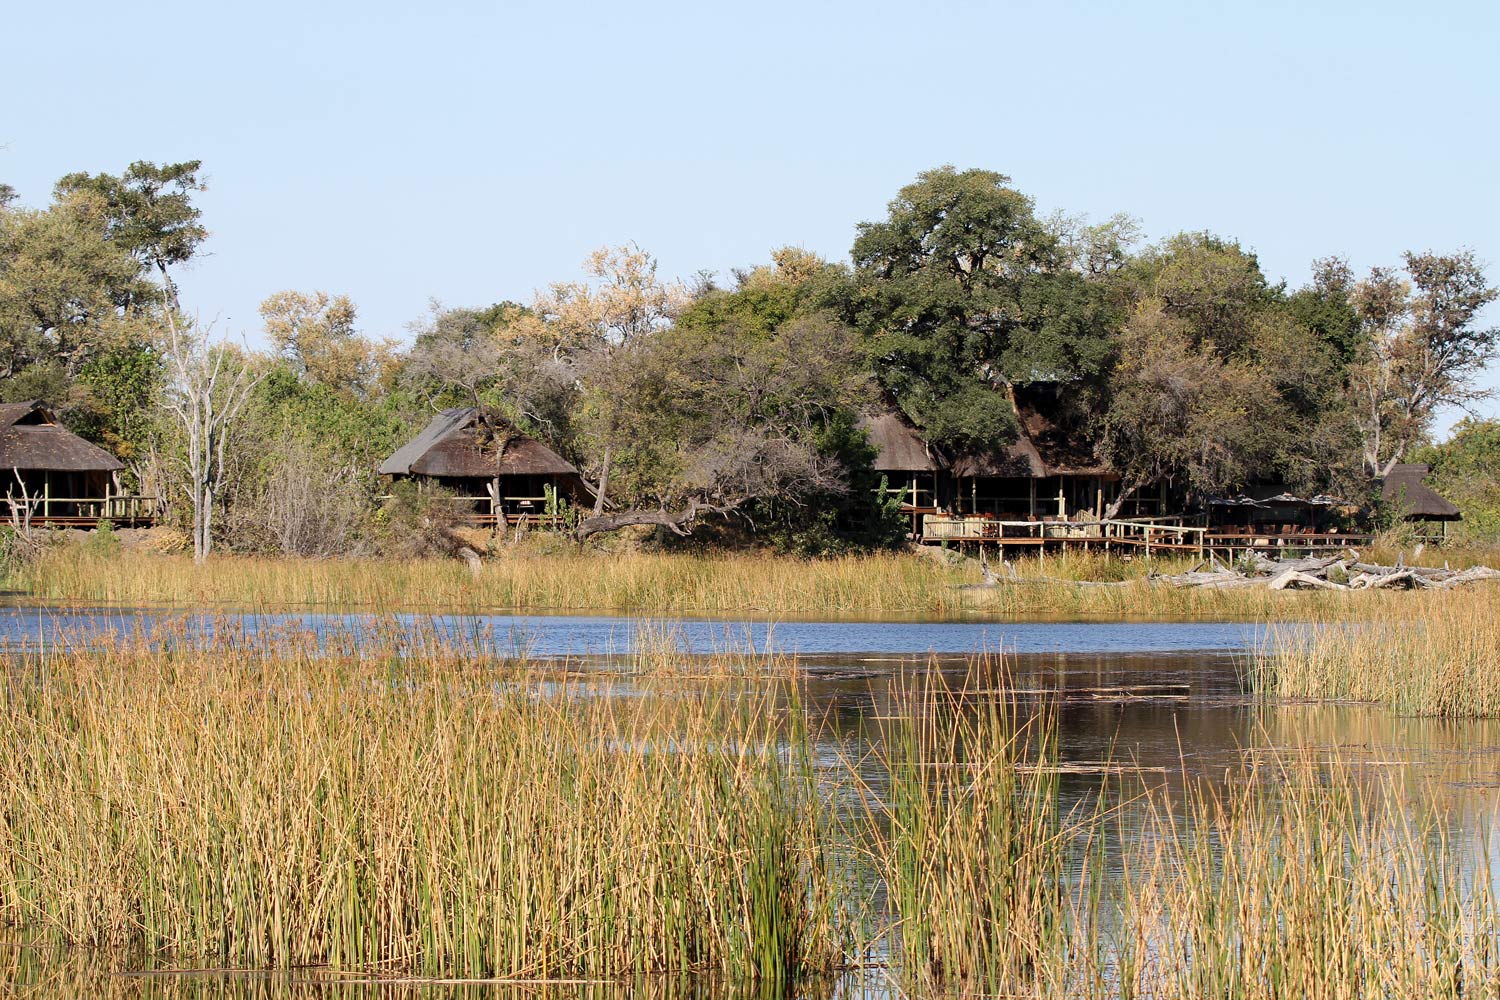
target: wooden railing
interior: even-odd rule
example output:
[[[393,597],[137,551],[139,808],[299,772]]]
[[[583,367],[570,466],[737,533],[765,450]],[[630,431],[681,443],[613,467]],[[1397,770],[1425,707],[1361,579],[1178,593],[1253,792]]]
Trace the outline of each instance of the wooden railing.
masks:
[[[1370,535],[1332,531],[1314,532],[1308,529],[1261,531],[1213,529],[1201,524],[1182,523],[1199,518],[1146,517],[1125,519],[1068,521],[1059,519],[1017,520],[978,516],[929,515],[923,519],[923,542],[991,543],[1006,546],[1045,546],[1050,544],[1143,550],[1146,554],[1175,551],[1203,554],[1213,551],[1230,553],[1251,549],[1329,549],[1369,543]]]
[[[567,519],[563,514],[547,513],[548,498],[544,496],[501,496],[501,509],[493,510],[491,496],[487,495],[460,495],[438,497],[441,501],[462,506],[466,505],[471,509],[459,511],[459,515],[463,521],[475,526],[518,525],[523,519],[528,526],[542,528],[554,528],[566,526]],[[380,503],[392,499],[391,495],[383,495],[376,498]],[[505,510],[507,504],[513,509]]]
[[[6,512],[35,526],[91,526],[102,520],[123,525],[139,525],[153,523],[158,515],[161,503],[160,498],[145,496],[114,495],[106,497],[83,497],[33,496],[28,499],[13,496],[7,501],[0,497],[0,503],[4,503]]]

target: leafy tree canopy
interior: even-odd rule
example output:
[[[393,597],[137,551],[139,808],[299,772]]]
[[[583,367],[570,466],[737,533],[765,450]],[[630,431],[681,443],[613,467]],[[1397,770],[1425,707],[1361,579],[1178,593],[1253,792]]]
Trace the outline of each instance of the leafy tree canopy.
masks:
[[[867,350],[883,387],[935,443],[962,448],[990,448],[1014,441],[1016,422],[1002,395],[1007,382],[1096,379],[1106,371],[1112,348],[1111,312],[1104,289],[1072,266],[1077,257],[1055,230],[1036,217],[1031,199],[1009,186],[1009,178],[993,171],[943,168],[923,173],[890,203],[885,221],[860,224],[853,249],[855,271],[849,317],[867,337]]]

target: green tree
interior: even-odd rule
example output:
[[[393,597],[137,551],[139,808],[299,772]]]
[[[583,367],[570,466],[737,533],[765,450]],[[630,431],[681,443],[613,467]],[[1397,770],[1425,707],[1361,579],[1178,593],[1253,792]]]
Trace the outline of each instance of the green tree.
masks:
[[[75,173],[61,178],[54,189],[59,201],[77,192],[90,192],[102,198],[109,209],[108,239],[136,259],[142,267],[157,271],[169,306],[175,310],[178,306],[177,290],[169,269],[190,261],[209,234],[200,222],[201,214],[191,196],[207,187],[198,177],[202,162],[195,160],[159,166],[146,160],[132,163],[122,175]]]
[[[921,174],[890,203],[885,221],[860,224],[853,249],[855,276],[849,316],[866,337],[872,366],[885,390],[934,443],[962,449],[999,447],[1013,440],[1017,427],[1003,389],[1013,381],[1100,379],[1111,361],[1113,317],[1103,289],[1072,266],[1076,258],[1055,230],[1036,217],[1031,200],[1008,185],[1010,179],[993,171],[942,168]]]
[[[1464,406],[1488,395],[1475,381],[1500,346],[1500,328],[1480,327],[1477,322],[1483,308],[1500,297],[1472,252],[1464,251],[1446,255],[1406,253],[1404,277],[1392,268],[1375,268],[1352,291],[1352,301],[1360,321],[1361,345],[1351,371],[1350,395],[1360,431],[1365,469],[1374,478],[1384,477],[1429,430],[1434,413],[1443,405]]]
[[[1115,290],[1134,305],[1121,337],[1119,357],[1097,416],[1104,452],[1125,478],[1116,511],[1135,487],[1163,478],[1173,478],[1198,494],[1229,492],[1255,480],[1277,480],[1308,492],[1346,491],[1354,477],[1351,461],[1353,425],[1344,395],[1345,371],[1338,337],[1339,271],[1332,265],[1317,268],[1314,286],[1298,300],[1266,280],[1255,257],[1233,241],[1205,233],[1183,233],[1151,247],[1117,271]]]

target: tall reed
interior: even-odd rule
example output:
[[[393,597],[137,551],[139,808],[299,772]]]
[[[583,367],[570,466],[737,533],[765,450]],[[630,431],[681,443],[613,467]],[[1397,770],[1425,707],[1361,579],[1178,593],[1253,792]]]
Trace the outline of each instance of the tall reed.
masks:
[[[1412,595],[1415,599],[1386,620],[1350,625],[1323,618],[1314,626],[1281,626],[1273,629],[1251,662],[1250,682],[1261,695],[1283,698],[1376,702],[1404,714],[1460,718],[1500,716],[1500,671],[1495,670],[1500,644],[1500,591],[1488,588],[1433,595]]]
[[[972,612],[1039,619],[1116,618],[1304,619],[1316,615],[1376,619],[1401,608],[1415,596],[1402,593],[1273,592],[1263,589],[1179,589],[1150,576],[1189,567],[1183,560],[1126,560],[1081,554],[1018,559],[999,587],[979,588],[980,572],[973,560],[951,565],[925,555],[892,553],[809,560],[764,554],[602,553],[578,550],[511,553],[487,560],[474,572],[458,560],[329,560],[220,556],[199,567],[187,557],[123,553],[105,558],[74,547],[52,550],[8,581],[37,600],[72,603],[188,606],[437,609],[463,612],[596,610],[648,614],[734,613],[815,616],[956,616]]]
[[[367,650],[359,657],[211,650],[170,652],[141,647],[29,659],[10,670],[0,696],[0,919],[72,943],[162,951],[190,961],[273,967],[320,963],[450,976],[603,977],[657,972],[716,971],[782,982],[838,966],[845,946],[837,893],[813,803],[817,794],[799,719],[770,689],[718,688],[699,697],[603,698],[577,686],[510,680],[483,664]]]
[[[868,805],[857,824],[887,887],[891,915],[885,932],[897,980],[909,995],[953,994],[1046,997],[1233,997],[1248,1000],[1412,996],[1456,998],[1492,994],[1500,985],[1500,923],[1484,828],[1457,831],[1425,792],[1415,796],[1386,770],[1371,774],[1320,753],[1269,754],[1230,772],[1222,785],[1191,780],[1184,788],[1131,786],[1119,777],[1065,811],[1057,761],[1049,740],[1046,712],[1023,725],[1003,700],[924,684],[905,699],[900,717],[887,723],[882,786],[863,784]]]
[[[925,989],[1010,993],[1032,991],[1048,981],[1065,943],[1067,842],[1059,813],[1055,771],[1044,765],[1055,758],[1045,712],[1019,727],[1004,697],[973,700],[931,674],[907,682],[899,700],[903,710],[877,745],[878,773],[885,781],[882,791],[866,787],[865,811],[858,817],[865,839],[876,843],[875,858],[890,901],[890,944],[904,975]]]

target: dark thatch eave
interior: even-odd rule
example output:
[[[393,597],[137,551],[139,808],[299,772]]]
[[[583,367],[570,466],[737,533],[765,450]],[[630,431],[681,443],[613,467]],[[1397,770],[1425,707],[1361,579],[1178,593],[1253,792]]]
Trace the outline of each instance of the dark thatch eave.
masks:
[[[901,416],[893,411],[885,410],[866,414],[860,418],[859,425],[877,452],[871,468],[883,472],[935,472],[944,468],[945,464],[937,454]]]
[[[1460,509],[1434,491],[1423,482],[1429,471],[1429,466],[1422,464],[1399,464],[1394,466],[1381,485],[1382,498],[1388,503],[1400,507],[1406,520],[1449,521],[1462,520]]]
[[[111,473],[123,469],[123,464],[111,454],[75,435],[59,424],[51,410],[39,401],[0,405],[0,469],[49,472],[86,472]]]
[[[478,418],[479,412],[473,407],[445,410],[436,416],[418,436],[396,452],[380,466],[379,473],[394,476],[411,475],[453,479],[524,475],[577,477],[579,470],[536,439],[512,430],[500,460],[496,460],[494,443]]]

